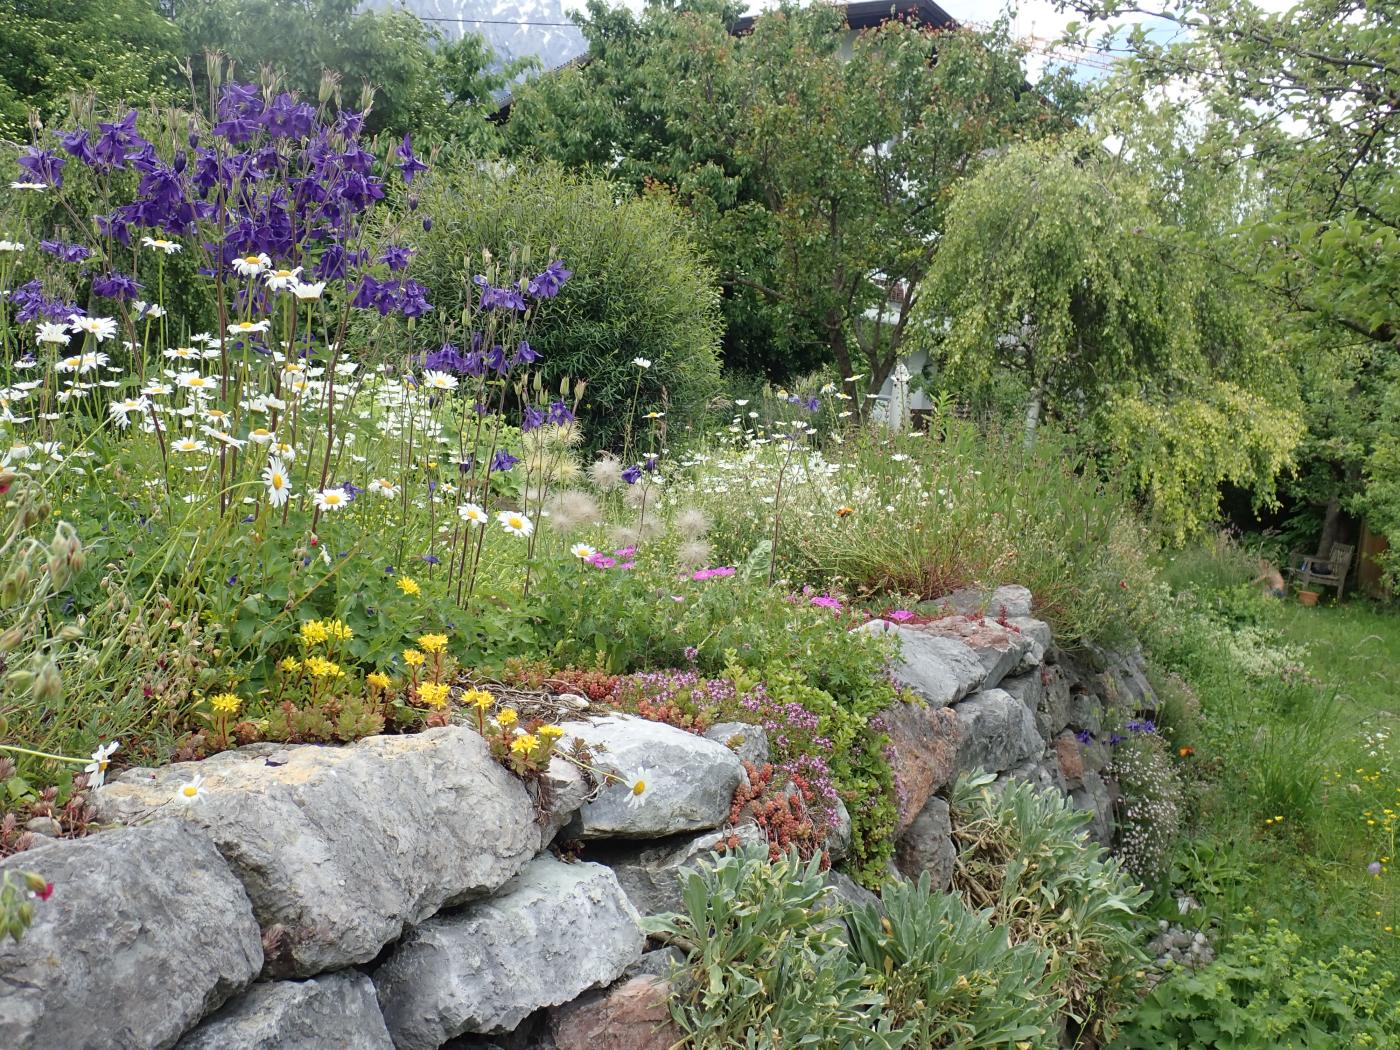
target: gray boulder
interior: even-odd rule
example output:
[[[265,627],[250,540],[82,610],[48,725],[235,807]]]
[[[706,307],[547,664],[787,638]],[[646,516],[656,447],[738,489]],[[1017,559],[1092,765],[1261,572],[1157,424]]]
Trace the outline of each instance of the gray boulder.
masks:
[[[892,674],[897,683],[909,690],[931,707],[941,707],[955,702],[979,687],[986,676],[986,669],[976,653],[961,640],[930,634],[916,628],[903,627],[881,620],[873,620],[855,630],[894,637],[899,643],[899,652],[892,665]]]
[[[1070,792],[1071,803],[1077,808],[1089,812],[1093,818],[1088,827],[1089,838],[1105,847],[1111,844],[1113,828],[1111,795],[1107,784],[1099,774],[1089,770],[1085,770],[1079,787]]]
[[[972,587],[959,589],[931,603],[938,608],[967,615],[985,615],[989,617],[1030,617],[1032,610],[1033,597],[1030,590],[1020,585],[1011,584],[1001,586],[990,592]]]
[[[863,906],[868,904],[879,905],[879,897],[857,883],[844,873],[835,868],[827,870],[824,881],[826,888],[823,899],[824,905],[829,909],[843,911],[855,906]]]
[[[706,739],[719,743],[729,748],[741,761],[760,766],[769,761],[769,745],[766,732],[762,726],[739,722],[723,722],[713,726],[703,734]]]
[[[603,750],[595,756],[599,768],[616,771],[630,783],[640,776],[646,781],[645,792],[635,797],[618,784],[605,788],[595,800],[583,805],[568,833],[582,839],[613,838],[655,838],[719,827],[728,817],[733,797],[744,773],[739,759],[727,746],[669,725],[629,715],[611,715],[593,722],[565,722],[565,732]]]
[[[281,927],[277,953],[265,965],[269,976],[306,976],[371,960],[406,927],[447,905],[489,893],[521,869],[540,847],[541,830],[535,819],[535,807],[521,781],[492,760],[481,736],[466,727],[443,727],[412,735],[372,737],[346,747],[305,746],[226,753],[198,763],[129,771],[95,794],[95,804],[102,820],[131,821],[172,804],[179,787],[197,773],[204,777],[205,799],[191,810],[191,817],[205,827],[245,887],[262,928]]]
[[[848,811],[844,803],[838,798],[834,800],[835,819],[827,834],[826,847],[829,858],[833,863],[843,860],[849,855],[853,839],[853,825]]]
[[[932,794],[953,781],[957,774],[960,743],[960,725],[954,709],[897,701],[880,713],[893,747],[892,766],[900,796],[898,831],[902,832],[919,812]]]
[[[1005,677],[1025,662],[1033,647],[1032,640],[1013,627],[976,615],[954,614],[920,626],[906,629],[923,634],[960,641],[970,649],[983,668],[979,686],[984,689],[995,687]]]
[[[1028,648],[1013,673],[1022,674],[1038,666],[1044,662],[1053,645],[1053,633],[1051,627],[1044,621],[1027,616],[1013,616],[1007,621],[1028,643]]]
[[[55,885],[50,899],[35,903],[34,924],[20,941],[0,940],[0,1046],[13,1050],[166,1050],[205,1015],[252,982],[264,962],[259,932],[249,900],[206,834],[186,821],[168,820],[139,828],[111,830],[80,839],[54,841],[0,861],[0,873],[34,871]]]
[[[1045,743],[1036,730],[1033,716],[1023,705],[1003,690],[993,689],[977,693],[953,707],[959,723],[961,739],[958,754],[958,766],[961,771],[983,769],[992,772],[1001,772],[1032,758],[1038,758],[1044,751]]]
[[[623,975],[625,979],[640,976],[651,976],[669,979],[675,969],[685,964],[687,957],[681,950],[675,947],[665,947],[645,952],[639,959],[628,967]]]
[[[1085,730],[1096,735],[1102,731],[1104,706],[1098,695],[1079,687],[1071,689],[1068,701],[1066,726],[1078,730]]]
[[[510,1032],[535,1010],[568,1002],[586,990],[610,984],[641,956],[644,940],[639,917],[609,869],[592,863],[566,864],[546,854],[536,858],[494,897],[473,903],[456,914],[441,914],[410,930],[373,976],[385,1021],[398,1050],[435,1050],[449,1039],[467,1032],[487,1034]]]
[[[930,877],[932,888],[936,891],[946,890],[951,883],[957,853],[952,838],[952,828],[948,803],[942,798],[932,797],[896,843],[895,863],[900,872],[913,880],[926,872]]]
[[[323,975],[307,981],[279,981],[255,984],[182,1039],[175,1050],[394,1050],[377,1003],[373,983],[363,974],[353,971]]]
[[[737,846],[764,843],[766,839],[762,830],[753,824],[744,824],[726,831],[709,831],[679,842],[645,848],[622,846],[609,850],[589,851],[589,858],[610,867],[632,904],[642,916],[681,910],[683,880],[686,872],[714,859],[716,844],[728,836],[737,839]]]

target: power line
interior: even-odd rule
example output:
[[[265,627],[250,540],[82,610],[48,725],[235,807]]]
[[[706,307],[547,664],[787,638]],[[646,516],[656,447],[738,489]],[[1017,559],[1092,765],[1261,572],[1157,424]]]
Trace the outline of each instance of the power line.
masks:
[[[519,26],[559,27],[565,27],[578,28],[574,22],[551,22],[520,20],[504,20],[417,15],[421,21],[453,23]]]

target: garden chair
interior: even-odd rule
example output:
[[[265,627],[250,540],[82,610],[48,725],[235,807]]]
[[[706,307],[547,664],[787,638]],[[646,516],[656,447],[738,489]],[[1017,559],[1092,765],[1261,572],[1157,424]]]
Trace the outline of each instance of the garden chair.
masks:
[[[1324,557],[1295,553],[1290,556],[1289,574],[1302,589],[1336,587],[1338,600],[1342,600],[1346,580],[1355,550],[1353,545],[1334,543]]]

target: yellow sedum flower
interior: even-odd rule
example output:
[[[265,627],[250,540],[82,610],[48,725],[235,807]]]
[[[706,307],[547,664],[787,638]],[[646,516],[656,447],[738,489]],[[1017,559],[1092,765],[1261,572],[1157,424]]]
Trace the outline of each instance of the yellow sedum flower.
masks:
[[[309,648],[315,645],[325,643],[329,637],[326,625],[320,619],[302,622],[299,632],[302,645]]]
[[[522,734],[514,739],[511,744],[511,750],[516,753],[524,755],[530,753],[538,746],[539,740],[534,734]]]
[[[516,724],[518,720],[517,712],[511,708],[505,708],[498,713],[497,718],[497,722],[502,726],[508,727]]]
[[[293,657],[288,656],[282,659],[278,665],[279,669],[286,673],[294,673],[301,669],[301,663]]]
[[[543,739],[552,743],[560,738],[564,735],[564,731],[559,726],[553,725],[542,725],[537,731],[539,736]]]
[[[417,582],[412,578],[407,576],[399,576],[395,583],[403,594],[411,596],[416,596],[421,594],[421,588]]]
[[[337,619],[326,622],[323,626],[329,638],[336,641],[345,641],[353,637],[353,630],[341,620]]]
[[[437,654],[445,651],[448,641],[447,635],[441,634],[425,634],[417,638],[417,645],[424,651],[431,654]]]
[[[410,667],[417,667],[422,666],[425,661],[425,657],[423,653],[416,649],[407,649],[402,651],[402,657],[405,664]]]
[[[242,700],[236,694],[225,692],[209,698],[210,707],[218,714],[227,715],[236,713],[242,705]]]
[[[367,684],[376,689],[385,690],[390,686],[390,679],[386,674],[377,671],[369,673],[366,677]]]
[[[430,682],[423,682],[418,688],[419,698],[430,707],[442,708],[447,706],[448,700],[449,687],[445,684]]]
[[[477,688],[473,688],[468,690],[463,694],[462,698],[465,703],[475,705],[479,710],[483,711],[492,705],[494,699],[489,692]]]
[[[331,678],[343,676],[344,672],[337,663],[321,657],[314,656],[308,658],[305,662],[306,669],[313,678]]]

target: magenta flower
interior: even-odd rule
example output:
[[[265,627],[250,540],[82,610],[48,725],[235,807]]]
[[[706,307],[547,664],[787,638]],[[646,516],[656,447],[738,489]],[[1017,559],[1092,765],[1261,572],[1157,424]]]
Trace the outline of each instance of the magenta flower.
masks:
[[[903,609],[898,609],[884,614],[884,618],[895,622],[902,623],[913,619],[915,614],[909,610]]]
[[[835,611],[839,611],[842,607],[840,600],[832,596],[823,594],[811,598],[809,603],[813,606],[825,608]]]

